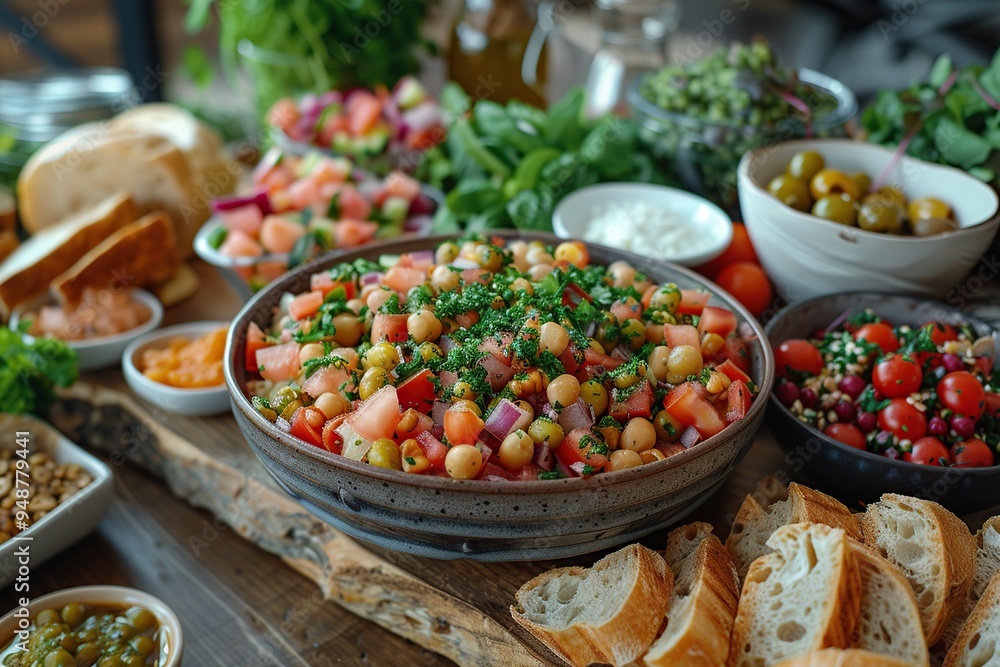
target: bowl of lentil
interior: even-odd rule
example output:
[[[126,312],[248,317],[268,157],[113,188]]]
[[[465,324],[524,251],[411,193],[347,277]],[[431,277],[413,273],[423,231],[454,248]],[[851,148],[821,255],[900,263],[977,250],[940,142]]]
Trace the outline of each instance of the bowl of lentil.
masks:
[[[888,442],[870,443],[864,448],[849,445],[827,434],[828,427],[843,421],[837,410],[842,390],[857,394],[837,380],[843,379],[832,375],[818,383],[808,384],[812,414],[803,414],[804,405],[791,399],[782,388],[788,379],[781,379],[770,399],[768,422],[793,471],[823,491],[838,498],[853,508],[877,500],[883,493],[895,493],[934,500],[959,515],[990,509],[1000,504],[996,489],[1000,479],[1000,465],[980,467],[962,467],[954,460],[929,465],[903,459],[910,443],[894,438],[884,438]],[[787,307],[768,323],[767,336],[778,357],[782,356],[779,347],[786,341],[810,339],[819,331],[839,331],[847,316],[870,311],[896,326],[907,325],[915,331],[931,321],[957,328],[965,326],[972,335],[990,340],[995,334],[989,325],[943,303],[890,294],[856,292],[812,298]],[[996,447],[994,420],[983,416],[974,434]],[[893,424],[880,419],[874,427],[858,425],[869,437],[892,436]],[[906,401],[919,411],[938,412],[930,407],[937,400],[927,391],[920,395],[928,405],[920,405],[913,394]],[[859,351],[843,346],[844,354],[855,354],[856,369],[848,371],[865,376],[860,368],[872,360],[858,358]],[[957,437],[954,431],[939,436],[945,443]],[[872,393],[873,399],[884,404],[891,403],[887,397]],[[828,351],[822,359],[825,365],[836,365]],[[854,402],[864,408],[865,393]],[[968,366],[975,368],[974,357],[969,357]],[[857,389],[870,381],[864,380]]]
[[[440,470],[423,470],[418,474],[373,462],[380,441],[365,443],[368,455],[349,456],[364,439],[346,438],[341,443],[320,440],[316,426],[294,416],[292,407],[266,404],[260,399],[266,391],[284,387],[271,373],[282,368],[286,361],[295,366],[318,363],[284,351],[278,340],[268,340],[280,314],[305,307],[307,297],[292,305],[292,297],[324,284],[314,278],[346,263],[358,262],[368,271],[379,258],[421,253],[433,256],[436,247],[462,240],[455,236],[441,236],[373,245],[339,257],[320,259],[301,267],[260,291],[244,308],[231,326],[224,368],[235,417],[251,448],[279,484],[313,513],[352,536],[391,549],[442,559],[473,559],[483,561],[507,561],[566,557],[599,550],[635,539],[681,519],[716,491],[748,450],[763,419],[764,403],[773,382],[773,359],[761,327],[738,302],[715,285],[687,269],[596,244],[578,244],[587,254],[589,263],[604,279],[612,280],[612,270],[630,269],[633,281],[639,278],[677,291],[677,299],[698,295],[705,315],[723,313],[732,328],[732,340],[726,339],[740,354],[756,396],[742,404],[741,414],[703,438],[695,432],[685,445],[677,430],[665,443],[649,420],[644,422],[656,442],[642,452],[655,455],[631,467],[593,469],[583,461],[564,461],[559,443],[552,447],[553,458],[563,463],[545,474],[527,464],[516,473],[502,467],[508,438],[520,440],[509,444],[514,450],[529,441],[509,431],[489,464],[484,462],[489,453],[476,458],[475,471],[492,469],[492,475],[463,475],[449,464],[449,455],[477,448],[462,443],[451,446]],[[383,385],[365,396],[365,377],[360,378],[358,402],[347,408],[358,420],[336,422],[334,417],[318,428],[351,426],[360,429],[362,421],[379,423],[368,407],[383,392],[396,393],[382,418],[399,424],[395,432],[400,440],[403,385],[421,367],[418,360],[406,359],[417,366],[399,374],[398,387]],[[513,256],[516,243],[533,243],[544,260],[555,263],[561,240],[550,234],[499,231],[488,239],[469,243],[508,248]],[[458,406],[468,399],[456,395],[465,380],[449,378],[441,372],[440,385],[449,388],[451,407],[444,406],[444,434],[448,442],[463,443],[449,434],[449,415],[454,411],[462,423],[476,422],[474,409]],[[499,271],[494,275],[511,279],[515,274],[543,289],[546,275],[562,285],[551,264],[542,269]],[[525,435],[535,442],[536,456],[546,438],[533,436],[535,423],[547,409],[540,401],[545,389],[531,395],[538,399],[534,420]],[[657,378],[656,389],[666,395],[674,387],[689,388],[694,380],[684,375],[668,383]],[[480,407],[487,423],[495,413],[503,391],[497,388]],[[663,323],[647,328],[642,341],[663,340]],[[723,357],[720,347],[705,353],[706,382],[719,366],[708,367],[708,360]],[[416,345],[416,328],[398,345],[407,347],[401,358],[410,357],[409,346]],[[720,405],[735,405],[722,396],[723,389],[710,389],[706,383],[704,396],[722,397]],[[628,408],[615,428],[630,427],[635,420]],[[603,450],[609,461],[627,447],[622,443]],[[591,419],[601,414],[616,420],[607,405],[598,410],[591,406]],[[709,400],[696,400],[697,390],[686,396],[717,414]],[[461,356],[462,345],[449,348],[442,360]],[[469,271],[467,286],[475,282],[486,268]],[[699,343],[705,339],[691,323],[685,325]],[[530,372],[510,381],[520,384],[533,382]],[[645,414],[657,414],[659,398],[645,408]],[[486,287],[505,295],[512,290],[498,289],[484,277]],[[342,368],[331,365],[327,375],[334,379]],[[373,343],[360,353],[369,361],[367,352],[380,347]],[[260,346],[269,344],[274,352],[262,355]],[[553,408],[565,410],[549,391]],[[624,443],[631,436],[622,429],[618,434]],[[441,266],[426,268],[432,279]],[[571,441],[575,429],[566,428],[566,440]],[[632,451],[619,456],[642,459]],[[300,400],[295,412],[309,407]],[[602,443],[611,442],[610,435],[601,435]],[[521,308],[513,304],[496,312]],[[351,342],[357,344],[359,336],[352,333]],[[646,360],[641,351],[633,360]],[[557,292],[572,298],[571,290]],[[729,386],[748,386],[733,380]],[[317,409],[324,412],[320,394]],[[379,328],[373,321],[369,324],[373,332]],[[656,374],[652,362],[646,371]],[[247,352],[257,350],[255,361]],[[475,325],[458,325],[471,331]],[[441,294],[454,289],[442,286]],[[412,467],[418,462],[415,457],[407,466]],[[443,303],[439,314],[446,319]],[[405,338],[410,327],[399,333]],[[594,429],[602,424],[592,420]],[[431,458],[429,446],[423,451]],[[488,247],[482,256],[493,253]]]
[[[84,537],[97,525],[110,503],[113,493],[113,476],[108,466],[70,441],[48,424],[32,417],[0,414],[0,427],[8,436],[7,444],[0,452],[0,585],[6,585],[19,574],[18,541],[11,538],[23,536],[31,538],[31,565],[36,567]],[[27,474],[29,494],[27,505],[22,508],[17,505],[18,479],[23,479],[23,474]]]

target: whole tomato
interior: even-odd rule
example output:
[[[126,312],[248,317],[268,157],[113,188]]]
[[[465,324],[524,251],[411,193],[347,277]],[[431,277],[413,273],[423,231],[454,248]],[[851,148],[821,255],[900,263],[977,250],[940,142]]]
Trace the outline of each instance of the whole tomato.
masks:
[[[949,462],[951,458],[948,449],[939,439],[929,436],[920,438],[913,443],[911,452],[904,453],[903,460],[924,465],[935,466],[941,466],[942,461]]]
[[[994,456],[993,452],[987,444],[978,438],[973,438],[953,445],[951,454],[955,467],[962,468],[987,467],[994,465]]]
[[[893,398],[888,406],[878,412],[878,423],[880,428],[891,433],[901,440],[906,439],[915,442],[925,436],[927,427],[926,419],[923,413],[902,398]]]
[[[790,339],[781,343],[775,353],[775,361],[779,375],[785,376],[789,370],[808,373],[812,375],[819,375],[824,366],[823,356],[817,348],[806,340],[802,339]]]
[[[937,385],[938,396],[943,406],[958,414],[969,418],[975,421],[981,417],[985,409],[986,401],[986,391],[976,376],[967,371],[955,371],[944,376]]]
[[[870,323],[862,326],[854,335],[855,339],[864,340],[878,345],[884,354],[895,352],[899,347],[899,340],[891,326],[884,323]]]
[[[887,398],[894,398],[905,397],[919,390],[923,379],[922,369],[913,360],[901,355],[893,354],[885,358],[875,366],[872,376],[872,382],[875,388]]]
[[[848,423],[840,422],[828,425],[824,432],[825,434],[842,443],[854,448],[862,450],[866,450],[866,440],[864,435],[860,429],[856,426]]]

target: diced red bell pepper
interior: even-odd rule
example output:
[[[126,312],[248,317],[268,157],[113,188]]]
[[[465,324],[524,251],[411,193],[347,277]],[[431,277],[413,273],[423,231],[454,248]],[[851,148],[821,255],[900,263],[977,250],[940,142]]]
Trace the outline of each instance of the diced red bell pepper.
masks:
[[[563,291],[562,302],[564,306],[577,306],[583,301],[592,302],[593,298],[584,290],[574,283],[569,283]]]
[[[506,365],[511,365],[513,357],[513,353],[510,348],[510,345],[513,340],[513,334],[507,333],[502,333],[499,340],[491,336],[484,339],[477,348],[481,351],[486,352],[496,357]]]
[[[726,343],[721,353],[722,357],[731,361],[741,370],[746,373],[750,373],[750,359],[746,344],[741,338],[736,335],[731,335],[726,338]]]
[[[752,396],[746,384],[740,380],[736,380],[730,383],[728,391],[728,409],[725,416],[725,422],[730,423],[738,421],[744,418],[750,408],[752,400]]]
[[[677,309],[677,314],[683,314],[700,315],[712,296],[710,293],[697,290],[687,290],[681,289],[681,300]]]
[[[613,389],[611,406],[608,414],[618,421],[623,422],[635,417],[650,418],[652,412],[653,390],[648,380],[642,380],[638,387],[631,390]],[[619,399],[623,396],[624,400]]]
[[[609,371],[615,369],[624,362],[622,360],[605,354],[602,354],[588,347],[584,351],[584,360],[582,366],[586,367],[595,366],[602,366]]]
[[[450,449],[428,431],[420,434],[416,439],[423,450],[433,470],[445,470],[445,457]]]
[[[735,332],[737,327],[737,319],[734,313],[726,309],[710,306],[706,306],[702,312],[698,326],[698,331],[702,336],[708,333],[716,333],[724,338]]]
[[[323,430],[326,419],[324,414],[319,409],[312,406],[299,407],[293,414],[290,423],[290,434],[308,443],[318,447],[323,447]]]
[[[259,349],[271,346],[271,345],[263,331],[256,323],[251,322],[247,331],[245,347],[245,367],[247,371],[254,372],[259,372],[256,354]]]
[[[697,328],[692,325],[688,325],[664,324],[664,339],[667,345],[672,348],[677,346],[686,345],[691,346],[699,350],[701,349],[701,338]]]
[[[581,364],[578,360],[579,351],[578,350],[573,343],[570,343],[562,353],[557,357],[564,367],[566,373],[573,374],[578,370]]]
[[[409,336],[407,328],[407,320],[409,316],[406,314],[395,314],[377,313],[374,317],[372,325],[371,338],[371,342],[375,344],[386,341],[393,343],[403,342],[407,340]]]
[[[347,418],[348,414],[344,413],[327,421],[323,427],[322,436],[322,446],[329,451],[336,454],[342,454],[343,439],[341,435],[336,431]]]
[[[556,458],[566,466],[571,468],[576,464],[589,465],[592,469],[591,474],[598,472],[606,466],[608,462],[606,454],[608,448],[601,435],[592,429],[578,428],[567,434],[562,442],[554,451]]]
[[[349,300],[355,297],[356,291],[354,282],[344,281],[334,281],[333,277],[327,272],[321,272],[312,275],[310,279],[310,289],[322,291],[324,297],[337,288],[343,288],[345,292],[345,299]]]
[[[434,375],[430,369],[423,369],[408,378],[397,387],[397,398],[402,409],[415,409],[422,413],[430,413],[436,396],[435,389],[432,379]]]
[[[714,406],[707,400],[701,397],[695,385],[700,383],[687,382],[674,389],[664,398],[664,408],[672,416],[686,426],[693,426],[703,437],[707,438],[723,430],[726,424]]]
[[[727,359],[715,367],[715,370],[722,373],[732,381],[741,381],[745,384],[752,382],[750,376],[734,364],[730,359]]]

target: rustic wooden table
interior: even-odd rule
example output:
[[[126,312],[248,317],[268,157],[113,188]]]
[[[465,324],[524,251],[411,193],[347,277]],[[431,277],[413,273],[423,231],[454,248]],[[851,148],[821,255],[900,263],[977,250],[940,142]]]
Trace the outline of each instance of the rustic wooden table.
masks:
[[[164,457],[140,458],[156,477],[127,464],[107,443],[97,443],[114,467],[116,492],[112,507],[93,534],[32,573],[32,596],[67,587],[103,583],[137,587],[161,597],[178,613],[185,628],[185,667],[234,667],[316,665],[434,666],[439,665],[560,664],[510,619],[507,609],[514,591],[532,575],[565,562],[494,564],[434,561],[360,545],[312,518],[274,487],[228,415],[201,420],[167,415],[146,404],[148,428]],[[766,429],[726,484],[690,518],[711,522],[720,536],[728,535],[731,519],[745,494],[764,476],[793,474]],[[240,303],[208,266],[198,265],[204,284],[197,297],[168,311],[166,325],[189,320],[226,318],[235,314]],[[84,378],[91,383],[120,390],[125,387],[118,370]],[[10,587],[0,595],[3,610],[14,607],[15,594]],[[663,548],[664,530],[642,541],[652,548]],[[589,565],[599,556],[595,554],[570,561]],[[213,508],[211,513],[188,505]]]

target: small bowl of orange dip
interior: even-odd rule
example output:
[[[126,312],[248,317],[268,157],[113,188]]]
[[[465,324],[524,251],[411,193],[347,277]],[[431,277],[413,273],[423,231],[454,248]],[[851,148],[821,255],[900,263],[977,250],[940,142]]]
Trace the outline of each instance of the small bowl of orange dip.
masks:
[[[226,337],[229,321],[205,321],[181,324],[161,329],[133,341],[125,350],[122,357],[122,367],[125,379],[130,389],[146,401],[168,412],[190,416],[203,416],[223,413],[229,411],[229,399],[222,371]]]

